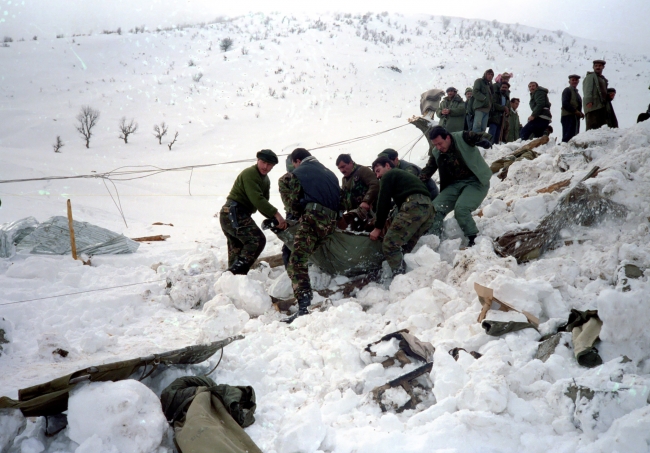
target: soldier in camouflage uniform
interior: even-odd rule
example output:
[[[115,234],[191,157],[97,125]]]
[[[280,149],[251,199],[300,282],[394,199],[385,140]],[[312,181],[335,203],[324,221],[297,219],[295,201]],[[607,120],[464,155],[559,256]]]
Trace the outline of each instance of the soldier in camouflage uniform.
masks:
[[[385,156],[393,163],[396,168],[406,171],[418,177],[419,177],[422,170],[419,166],[398,158],[398,152],[390,148],[388,148],[379,153],[377,157]],[[438,188],[435,182],[431,177],[425,183],[426,186],[430,194],[432,199],[435,199],[439,192]]]
[[[343,173],[341,196],[341,208],[345,213],[341,221],[346,225],[339,226],[342,228],[349,228],[354,231],[366,231],[369,224],[372,225],[374,217],[375,204],[379,190],[379,183],[373,171],[367,167],[358,165],[354,162],[349,154],[342,154],[337,157],[336,162],[337,168]]]
[[[370,235],[370,240],[378,240],[388,216],[392,199],[399,211],[384,236],[382,249],[385,257],[394,275],[405,273],[405,264],[403,260],[403,253],[409,253],[415,246],[420,237],[428,231],[433,221],[433,209],[429,192],[425,185],[414,175],[399,169],[386,157],[382,156],[377,158],[373,163],[373,170],[380,181],[380,188],[375,228]]]
[[[269,203],[270,181],[267,175],[278,161],[276,154],[270,150],[263,150],[257,153],[257,163],[241,172],[236,179],[219,216],[222,230],[226,236],[228,248],[228,270],[235,274],[247,274],[250,268],[265,247],[266,239],[263,233],[250,216],[258,210],[267,218],[275,218],[280,229],[286,228],[286,222],[276,208]]]
[[[291,159],[294,168],[293,172],[285,174],[279,181],[280,194],[288,216],[299,219],[299,226],[294,238],[294,250],[289,259],[287,270],[288,275],[292,282],[293,291],[299,306],[298,316],[307,314],[313,296],[308,271],[308,259],[324,238],[333,232],[336,226],[340,197],[340,190],[337,177],[306,150],[301,147],[292,152]],[[285,321],[291,322],[296,317],[291,317]]]

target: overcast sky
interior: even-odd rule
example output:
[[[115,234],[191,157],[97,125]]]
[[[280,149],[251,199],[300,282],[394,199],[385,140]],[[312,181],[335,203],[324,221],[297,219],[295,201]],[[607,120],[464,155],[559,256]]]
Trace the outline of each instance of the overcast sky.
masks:
[[[428,1],[404,0],[379,0],[367,1],[329,0],[325,1],[211,0],[0,0],[0,36],[10,36],[15,39],[34,36],[53,37],[58,33],[86,33],[121,27],[125,30],[144,23],[148,28],[209,20],[221,15],[235,16],[253,11],[310,12],[399,12],[403,14],[419,13],[491,20],[495,19],[504,23],[517,23],[552,30],[563,30],[570,34],[596,40],[627,43],[634,46],[637,51],[650,53],[650,0],[546,0],[542,1],[510,0],[493,1],[461,0]]]

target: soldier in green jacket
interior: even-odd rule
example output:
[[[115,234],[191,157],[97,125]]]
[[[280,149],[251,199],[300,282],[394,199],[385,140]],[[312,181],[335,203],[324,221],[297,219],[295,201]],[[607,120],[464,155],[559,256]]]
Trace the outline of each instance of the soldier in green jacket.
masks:
[[[236,179],[219,216],[221,227],[227,239],[228,253],[228,270],[234,274],[247,274],[253,264],[265,247],[266,239],[263,233],[250,216],[258,211],[267,218],[275,218],[280,229],[286,228],[285,220],[275,207],[269,203],[270,193],[270,181],[267,175],[278,162],[277,156],[273,151],[265,149],[257,153],[257,163],[241,172]]]
[[[394,275],[405,273],[405,264],[403,260],[403,254],[412,251],[420,237],[428,232],[433,220],[433,209],[429,192],[423,182],[411,173],[395,168],[394,164],[385,156],[380,156],[372,163],[373,170],[380,181],[380,186],[377,215],[375,223],[375,228],[370,234],[370,240],[378,240],[387,220],[392,200],[398,209],[398,213],[392,221],[383,239],[382,248],[383,253]]]
[[[476,79],[473,88],[472,98],[474,99],[473,103],[474,117],[472,131],[476,133],[485,133],[488,123],[489,116],[492,106],[494,91],[492,83],[494,76],[494,72],[492,69],[488,69],[484,74],[482,78]]]
[[[597,129],[606,124],[608,119],[610,102],[607,93],[608,81],[602,74],[606,62],[603,60],[593,60],[593,72],[588,72],[583,82],[583,99],[586,124],[586,130]]]
[[[437,115],[440,119],[439,124],[451,132],[462,131],[464,126],[466,106],[460,95],[458,95],[457,89],[453,87],[449,87],[446,91],[447,95],[441,102],[436,112]]]
[[[512,142],[518,140],[520,135],[521,125],[519,117],[517,110],[520,103],[520,98],[513,98],[510,100],[510,104],[509,127],[507,132],[506,141],[507,143]]]
[[[552,118],[550,109],[551,104],[548,98],[548,89],[539,86],[537,82],[531,81],[528,85],[530,96],[530,100],[529,105],[531,109],[531,114],[528,118],[527,124],[521,129],[520,136],[523,140],[528,140],[532,138],[538,138],[543,136],[550,123]]]
[[[344,212],[343,217],[345,228],[349,228],[354,231],[365,231],[368,225],[374,217],[375,205],[379,190],[379,183],[374,173],[370,168],[356,164],[349,154],[342,154],[337,157],[336,162],[337,167],[343,175],[341,189],[341,208]]]
[[[444,218],[452,209],[459,225],[468,240],[468,246],[472,247],[479,232],[471,213],[478,208],[488,193],[492,172],[475,145],[482,139],[482,135],[471,132],[460,132],[450,133],[440,126],[435,126],[429,133],[429,138],[434,147],[427,164],[420,175],[421,179],[429,178],[438,170],[440,177],[440,193],[433,203],[435,211],[434,222],[429,232],[440,237],[442,232]]]
[[[418,177],[420,176],[422,169],[416,165],[398,158],[398,152],[390,148],[388,148],[379,153],[377,157],[385,156],[393,163],[396,168],[406,171]],[[431,178],[425,182],[425,184],[430,194],[432,199],[435,199],[439,192],[438,188],[434,180]]]

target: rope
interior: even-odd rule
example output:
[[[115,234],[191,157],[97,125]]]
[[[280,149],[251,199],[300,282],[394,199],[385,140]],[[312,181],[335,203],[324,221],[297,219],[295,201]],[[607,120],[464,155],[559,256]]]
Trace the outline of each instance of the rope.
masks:
[[[17,304],[29,302],[49,299],[68,296],[100,291],[133,286],[164,281],[167,279],[157,279],[159,280],[154,280],[136,283],[115,286],[111,287],[101,288],[96,289],[64,294],[52,296],[48,296],[39,298],[17,301],[0,304],[0,306],[12,305]]]

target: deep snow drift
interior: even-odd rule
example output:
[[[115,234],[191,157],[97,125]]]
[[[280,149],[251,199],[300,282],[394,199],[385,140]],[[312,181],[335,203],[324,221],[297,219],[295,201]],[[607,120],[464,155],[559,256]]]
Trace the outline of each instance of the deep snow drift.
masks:
[[[226,244],[215,217],[236,175],[247,163],[198,169],[190,173],[169,173],[116,184],[129,228],[125,228],[101,180],[53,180],[0,185],[0,223],[33,215],[40,221],[65,213],[65,200],[71,197],[76,218],[134,237],[169,233],[168,242],[143,244],[134,255],[93,257],[91,267],[65,256],[16,255],[0,261],[0,304],[144,282],[133,286],[0,306],[0,326],[10,339],[0,354],[0,394],[16,398],[17,390],[96,363],[107,363],[242,333],[247,337],[226,347],[222,363],[212,377],[219,383],[254,386],[258,398],[257,422],[246,430],[264,452],[593,452],[647,452],[650,448],[650,335],[646,329],[648,276],[622,281],[621,265],[649,268],[650,122],[632,126],[632,118],[647,105],[638,98],[647,87],[648,61],[567,36],[525,28],[453,19],[447,28],[441,18],[388,16],[300,18],[254,15],[209,27],[152,33],[90,36],[13,43],[0,52],[4,119],[0,124],[0,179],[86,174],[128,165],[180,166],[247,158],[265,146],[284,153],[300,145],[310,148],[399,126],[418,109],[419,94],[430,87],[467,86],[487,68],[515,71],[513,94],[523,99],[520,118],[527,116],[525,87],[529,77],[550,88],[559,135],[559,98],[567,73],[587,71],[591,58],[605,56],[609,80],[624,83],[615,103],[623,129],[583,132],[572,144],[544,144],[537,159],[514,163],[505,182],[494,177],[477,221],[481,233],[474,248],[460,251],[461,234],[453,217],[446,219],[444,241],[423,237],[420,248],[406,258],[410,271],[386,287],[372,283],[351,297],[331,296],[332,308],[284,325],[269,298],[290,296],[290,284],[282,268],[260,267],[244,277],[225,274]],[[0,450],[14,452],[173,452],[171,437],[155,395],[181,374],[207,372],[219,360],[217,355],[207,363],[143,380],[80,386],[71,396],[68,428],[50,439],[44,436],[44,419],[26,419],[16,412],[0,412]],[[629,209],[628,217],[588,227],[566,227],[557,246],[539,259],[523,265],[494,254],[491,240],[509,230],[535,226],[556,204],[562,193],[538,194],[536,190],[569,178],[574,186],[594,165],[604,170],[585,183]],[[403,328],[435,346],[432,397],[414,410],[384,414],[368,393],[401,372],[379,365],[362,349],[385,334]],[[540,337],[565,322],[571,309],[597,309],[603,324],[598,348],[605,364],[590,370],[576,364],[568,333],[547,362],[533,359]],[[496,338],[487,336],[476,320],[481,308],[473,288],[474,281],[495,289],[495,296],[541,318],[539,332],[529,329]],[[314,152],[330,168],[338,152],[350,152],[358,162],[368,164],[387,145],[404,152],[422,134],[410,125],[369,140]],[[91,104],[103,113],[89,151],[73,131],[74,117],[82,104]],[[148,133],[163,120],[181,133],[171,152]],[[143,128],[125,144],[117,138],[116,124],[121,116],[134,117]],[[312,271],[314,287],[334,289],[346,281]],[[488,164],[520,146],[517,142],[485,151]],[[573,385],[594,390],[593,397],[573,401],[567,394]],[[518,313],[489,312],[488,320],[524,320]],[[420,141],[408,159],[422,164],[427,146]],[[236,48],[226,53],[217,51],[220,38],[233,37]],[[483,354],[478,360],[461,350],[457,361],[447,352],[456,346]],[[270,233],[265,255],[279,252],[280,242]],[[50,150],[57,134],[67,143],[58,155]],[[274,169],[272,203],[280,204],[275,181],[284,170]],[[70,351],[66,358],[51,352],[58,348]]]

